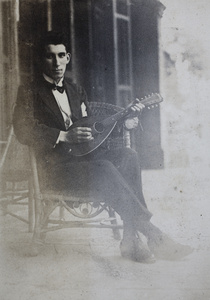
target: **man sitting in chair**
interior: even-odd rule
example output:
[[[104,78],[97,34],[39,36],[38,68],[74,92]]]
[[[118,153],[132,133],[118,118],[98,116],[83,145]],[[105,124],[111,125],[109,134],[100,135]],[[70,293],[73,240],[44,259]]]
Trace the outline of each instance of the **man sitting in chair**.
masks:
[[[148,211],[142,191],[141,180],[141,172],[136,152],[129,148],[107,149],[102,145],[90,153],[82,156],[75,156],[71,154],[71,147],[86,145],[94,140],[93,130],[87,126],[71,127],[76,121],[89,114],[87,97],[85,91],[80,87],[74,84],[68,79],[64,77],[67,65],[70,61],[70,54],[64,36],[60,33],[50,31],[46,33],[41,42],[39,49],[39,56],[42,67],[42,72],[33,83],[20,86],[13,118],[14,130],[19,142],[34,147],[37,160],[47,176],[47,181],[44,185],[61,191],[66,190],[85,188],[88,194],[100,195],[105,203],[113,208],[122,218],[124,227],[123,236],[120,246],[122,256],[138,262],[150,263],[155,261],[155,258],[176,259],[187,255],[191,252],[191,248],[175,242],[164,234],[161,230],[151,223],[152,214]],[[131,108],[134,117],[129,119],[129,124],[136,125],[136,114],[140,113],[144,107],[140,102],[136,102]],[[139,232],[147,238],[147,245],[140,239]]]

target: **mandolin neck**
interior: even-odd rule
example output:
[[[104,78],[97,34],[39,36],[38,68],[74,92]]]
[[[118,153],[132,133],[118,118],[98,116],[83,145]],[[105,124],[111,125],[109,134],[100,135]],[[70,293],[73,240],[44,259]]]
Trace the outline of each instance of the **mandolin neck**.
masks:
[[[130,113],[130,109],[128,108],[126,109],[124,109],[124,110],[113,115],[109,117],[108,117],[101,122],[105,127],[109,125],[118,121],[126,116]]]
[[[101,123],[105,127],[111,124],[113,124],[130,114],[132,111],[131,109],[134,104],[135,106],[135,102],[139,104],[139,100],[137,98],[136,101],[135,101],[128,106],[128,107],[121,111],[103,120]],[[153,108],[153,107],[157,106],[157,104],[163,101],[163,98],[158,94],[156,93],[149,96],[142,99],[141,99],[140,103],[145,105],[147,107],[149,106]]]

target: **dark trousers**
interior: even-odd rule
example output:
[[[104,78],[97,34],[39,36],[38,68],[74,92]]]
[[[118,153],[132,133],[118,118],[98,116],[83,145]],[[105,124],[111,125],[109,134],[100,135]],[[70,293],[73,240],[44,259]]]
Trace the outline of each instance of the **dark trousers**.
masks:
[[[118,213],[126,224],[129,224],[137,229],[139,221],[146,220],[150,220],[152,214],[148,211],[142,191],[141,172],[140,166],[136,152],[128,148],[120,148],[122,149],[110,150],[98,149],[91,154],[81,157],[74,157],[70,156],[66,159],[59,163],[54,165],[48,170],[48,174],[51,178],[50,182],[54,188],[71,193],[74,191],[83,190],[87,196],[100,197]]]

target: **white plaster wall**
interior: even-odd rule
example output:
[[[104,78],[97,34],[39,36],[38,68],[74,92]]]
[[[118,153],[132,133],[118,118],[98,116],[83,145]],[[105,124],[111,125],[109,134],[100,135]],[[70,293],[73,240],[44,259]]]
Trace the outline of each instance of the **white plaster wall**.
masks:
[[[156,213],[157,221],[161,223],[161,217],[174,210],[178,217],[183,217],[182,225],[192,230],[197,227],[198,231],[209,235],[210,221],[209,213],[210,209],[209,190],[210,180],[210,17],[210,0],[161,0],[166,7],[161,22],[161,33],[160,46],[167,55],[160,57],[161,77],[161,91],[164,101],[161,105],[161,136],[165,159],[165,169],[156,171],[152,170],[143,172],[144,193],[150,209]],[[173,225],[170,214],[168,214],[168,224]],[[176,217],[173,224],[176,224]]]
[[[161,46],[163,50],[167,52],[172,62],[167,64],[166,61],[162,61],[162,73],[161,88],[165,101],[162,107],[162,128],[163,146],[166,154],[165,159],[166,167],[191,167],[195,165],[202,167],[209,166],[209,155],[208,146],[210,146],[209,139],[209,134],[210,120],[209,116],[210,108],[209,102],[210,94],[210,34],[209,30],[210,26],[210,2],[206,0],[180,0],[176,1],[164,0],[163,3],[167,7],[162,19],[161,34]]]

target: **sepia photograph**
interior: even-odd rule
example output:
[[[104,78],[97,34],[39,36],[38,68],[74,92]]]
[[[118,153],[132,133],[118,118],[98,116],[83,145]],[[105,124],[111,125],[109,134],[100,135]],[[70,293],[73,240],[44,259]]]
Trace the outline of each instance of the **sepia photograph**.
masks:
[[[209,103],[210,87],[210,1],[204,0],[0,0],[0,243],[0,300],[9,300],[206,300],[210,299],[209,279],[210,275],[210,204],[209,200],[210,162],[210,107]]]

